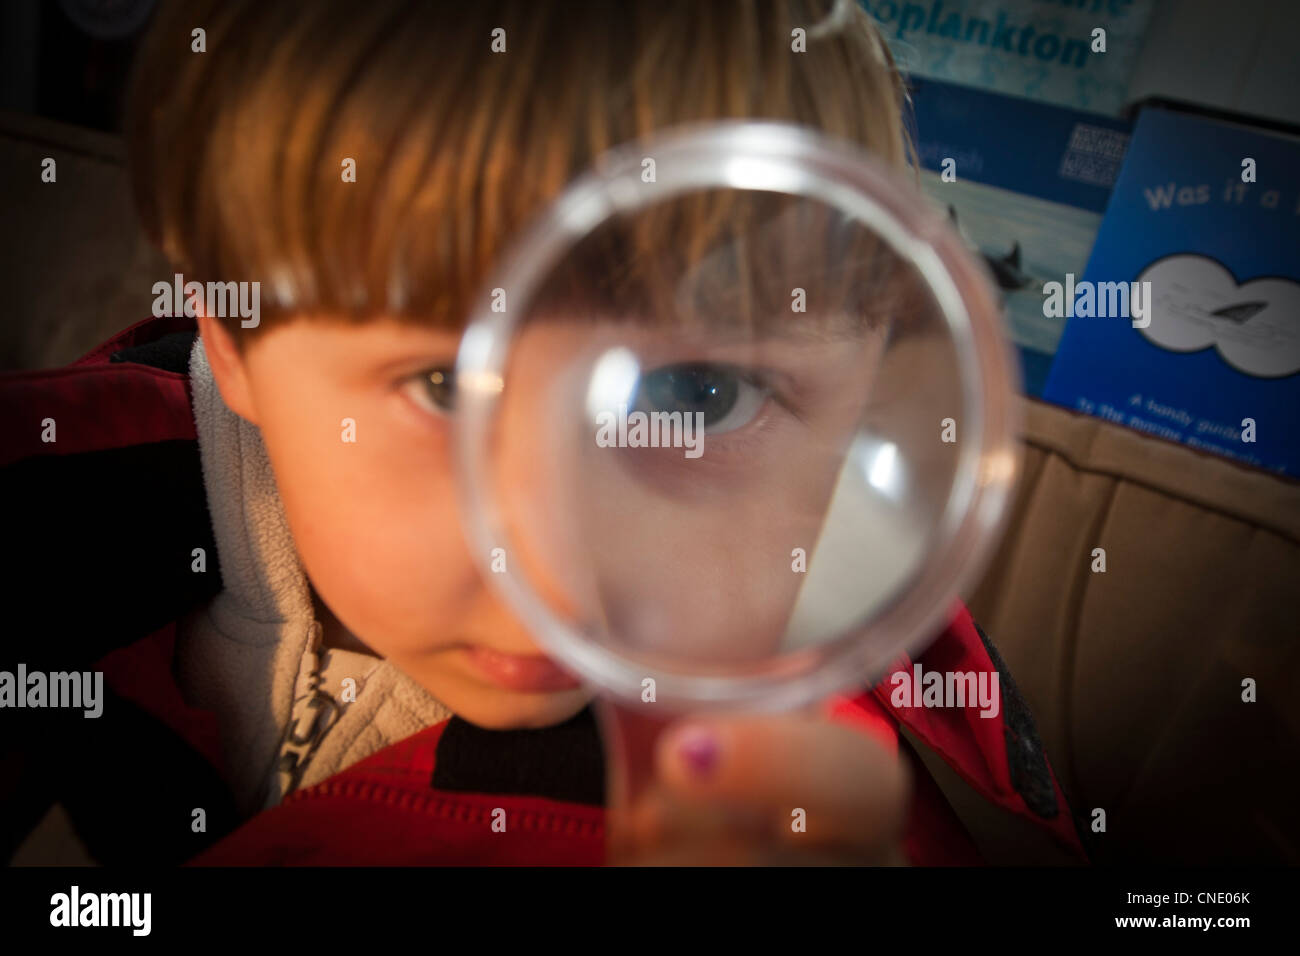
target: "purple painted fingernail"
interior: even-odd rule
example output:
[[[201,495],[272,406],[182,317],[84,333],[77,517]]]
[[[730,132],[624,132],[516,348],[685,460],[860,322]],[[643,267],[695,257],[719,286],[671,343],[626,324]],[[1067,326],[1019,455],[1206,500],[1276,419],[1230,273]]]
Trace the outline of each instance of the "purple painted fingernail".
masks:
[[[680,757],[693,774],[700,777],[707,776],[717,765],[719,752],[718,741],[710,729],[698,727],[691,727],[680,734],[676,748]]]

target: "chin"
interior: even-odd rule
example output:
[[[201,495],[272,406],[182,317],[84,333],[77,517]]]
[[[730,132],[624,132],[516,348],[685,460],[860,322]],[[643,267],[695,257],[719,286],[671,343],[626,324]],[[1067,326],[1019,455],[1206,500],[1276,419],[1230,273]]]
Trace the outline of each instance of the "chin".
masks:
[[[563,723],[581,711],[592,699],[592,693],[584,688],[548,693],[521,693],[503,690],[488,690],[476,688],[457,688],[457,692],[445,692],[438,698],[460,718],[485,729],[496,730],[537,729]]]

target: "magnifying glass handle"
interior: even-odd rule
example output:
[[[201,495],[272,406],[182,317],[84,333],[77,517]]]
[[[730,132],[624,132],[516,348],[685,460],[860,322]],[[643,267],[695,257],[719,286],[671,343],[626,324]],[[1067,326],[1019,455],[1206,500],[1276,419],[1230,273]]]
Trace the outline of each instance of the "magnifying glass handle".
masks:
[[[638,823],[637,811],[653,787],[656,743],[661,733],[678,715],[664,711],[652,703],[634,704],[602,695],[595,699],[594,709],[606,753],[606,857],[611,865],[631,864],[642,855],[648,834]]]

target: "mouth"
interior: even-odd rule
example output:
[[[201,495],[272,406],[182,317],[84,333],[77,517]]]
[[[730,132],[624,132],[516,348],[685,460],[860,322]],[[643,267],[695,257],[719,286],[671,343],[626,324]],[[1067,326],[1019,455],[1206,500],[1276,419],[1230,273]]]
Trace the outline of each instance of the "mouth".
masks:
[[[471,667],[477,674],[490,682],[509,690],[520,692],[551,692],[572,690],[582,686],[582,681],[562,669],[547,657],[540,655],[510,654],[476,646],[464,648],[465,656]]]

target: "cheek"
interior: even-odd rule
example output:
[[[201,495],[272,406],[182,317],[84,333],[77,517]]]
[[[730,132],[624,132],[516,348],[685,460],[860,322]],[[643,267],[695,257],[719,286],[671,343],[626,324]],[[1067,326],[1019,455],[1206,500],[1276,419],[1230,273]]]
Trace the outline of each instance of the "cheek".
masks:
[[[617,494],[590,497],[602,533],[593,539],[601,600],[619,637],[641,649],[704,662],[734,662],[758,660],[782,651],[790,618],[805,578],[792,570],[791,551],[799,546],[811,553],[818,538],[834,472],[829,468],[813,473],[798,472],[796,482],[779,473],[746,485],[744,493],[721,499],[710,498],[702,508],[624,484]]]
[[[418,429],[394,416],[381,400],[364,404],[353,402],[317,402],[310,417],[295,413],[263,415],[262,429],[300,558],[319,595],[348,629],[385,657],[440,640],[439,627],[448,627],[458,616],[458,604],[471,594],[476,575],[462,541],[446,437],[438,429]],[[355,420],[355,441],[345,441],[343,418]]]

